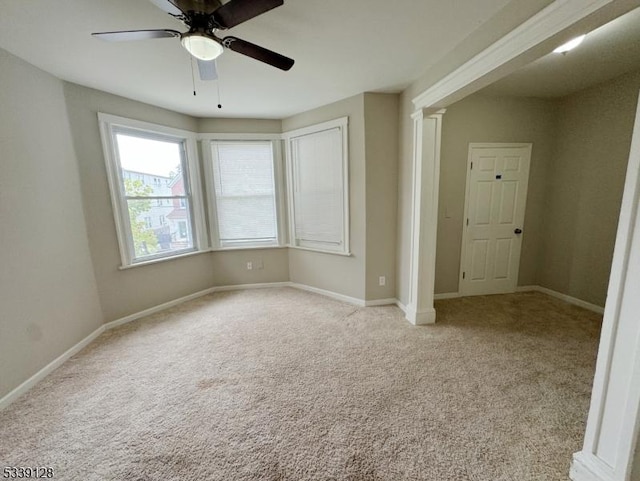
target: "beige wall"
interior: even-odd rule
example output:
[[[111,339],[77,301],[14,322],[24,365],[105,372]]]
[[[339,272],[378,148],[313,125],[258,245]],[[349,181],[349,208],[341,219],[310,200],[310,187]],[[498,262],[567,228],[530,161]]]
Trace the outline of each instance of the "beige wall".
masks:
[[[366,300],[395,298],[395,265],[397,209],[397,181],[399,117],[399,96],[394,94],[364,93],[366,169]],[[379,286],[379,276],[386,276],[386,286]]]
[[[547,179],[545,230],[543,240],[543,251],[538,276],[540,285],[598,305],[604,305],[608,283],[628,157],[640,83],[640,72],[636,72],[559,100],[559,120],[557,132],[557,152]]]
[[[80,163],[80,174],[90,246],[105,321],[110,321],[217,285],[288,281],[287,251],[279,249],[206,253],[120,270],[120,257],[98,124],[97,113],[102,112],[197,132],[199,128],[220,130],[225,125],[225,132],[272,131],[279,128],[279,121],[250,121],[246,124],[236,118],[229,122],[197,119],[106,93],[65,82],[65,93],[75,147]],[[264,269],[246,271],[246,261],[259,259],[263,261]]]
[[[533,142],[532,159],[518,285],[539,285],[599,305],[604,305],[605,300],[637,98],[640,87],[640,72],[636,72],[561,99],[549,100],[526,98],[493,97],[476,94],[448,107],[443,123],[435,293],[457,292],[463,221],[468,143],[473,142]],[[408,246],[407,251],[398,253],[399,269],[408,269]],[[399,243],[408,243],[409,226],[399,227]],[[399,204],[410,206],[410,190],[399,192]],[[408,175],[407,160],[403,155],[399,175]],[[398,291],[401,299],[405,296],[403,279],[398,279]],[[406,216],[399,219],[399,226],[410,221]]]
[[[291,281],[335,292],[360,299],[365,299],[366,240],[365,133],[364,107],[364,94],[355,96],[308,112],[299,114],[283,120],[282,125],[284,132],[347,116],[349,117],[349,149],[350,225],[350,248],[352,255],[348,257],[330,254],[293,249],[289,251],[289,273]]]
[[[229,118],[197,118],[197,132],[204,133],[273,133],[280,134],[282,131],[282,120],[251,119]]]
[[[88,246],[78,172],[78,161],[74,152],[68,124],[62,82],[0,49],[0,149],[2,161],[0,175],[0,398],[98,328],[103,320]]]
[[[410,247],[412,178],[411,174],[412,138],[413,123],[410,117],[414,110],[412,99],[482,51],[488,46],[549,5],[554,0],[513,0],[494,16],[473,32],[462,42],[433,65],[425,66],[422,74],[406,89],[402,92],[400,99],[400,139],[398,174],[398,193],[396,273],[397,297],[405,305],[409,299]]]
[[[536,285],[536,272],[541,253],[541,242],[545,192],[548,179],[548,164],[553,156],[555,143],[556,107],[553,101],[537,99],[496,97],[487,97],[476,94],[449,107],[443,119],[439,208],[435,292],[440,293],[458,292],[467,170],[468,148],[470,142],[522,142],[533,143],[532,154],[518,285]]]

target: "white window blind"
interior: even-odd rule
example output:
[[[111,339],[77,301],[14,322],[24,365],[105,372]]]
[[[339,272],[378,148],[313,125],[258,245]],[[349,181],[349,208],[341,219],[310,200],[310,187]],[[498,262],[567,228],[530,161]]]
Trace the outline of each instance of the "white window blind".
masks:
[[[327,251],[348,253],[348,222],[346,172],[347,160],[345,155],[346,119],[342,119],[337,127],[334,121],[330,127],[320,125],[316,131],[307,129],[299,134],[293,133],[289,138],[289,145],[291,160],[292,204],[293,222],[292,233],[295,246]]]
[[[218,238],[220,246],[225,247],[241,245],[274,245],[278,243],[278,235],[276,209],[276,193],[274,177],[274,164],[272,143],[268,141],[212,141],[213,175]]]

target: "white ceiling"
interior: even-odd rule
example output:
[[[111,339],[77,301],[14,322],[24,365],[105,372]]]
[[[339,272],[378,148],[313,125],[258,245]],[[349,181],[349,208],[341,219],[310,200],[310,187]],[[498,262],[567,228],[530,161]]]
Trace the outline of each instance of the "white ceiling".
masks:
[[[636,9],[588,33],[581,45],[564,55],[551,53],[522,68],[482,90],[482,94],[527,97],[554,98],[565,96],[640,68],[640,9]]]
[[[199,117],[233,117],[282,118],[365,91],[400,91],[511,1],[509,0],[285,0],[285,5],[223,33],[256,43],[295,59],[296,63],[290,72],[283,72],[230,51],[224,53],[218,63],[223,110],[217,110],[216,82],[196,82],[198,95],[194,98],[189,57],[176,38],[120,43],[107,43],[90,36],[91,32],[156,28],[169,28],[185,31],[184,25],[146,0],[0,0],[0,47],[53,74],[62,79]]]

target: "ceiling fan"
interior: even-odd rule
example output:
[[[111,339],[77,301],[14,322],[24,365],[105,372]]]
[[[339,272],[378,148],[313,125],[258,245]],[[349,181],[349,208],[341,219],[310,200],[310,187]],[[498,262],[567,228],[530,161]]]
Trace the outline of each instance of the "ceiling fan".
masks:
[[[267,49],[233,36],[220,38],[215,35],[216,31],[229,29],[284,4],[283,0],[232,0],[224,4],[219,0],[152,0],[150,1],[170,15],[180,20],[190,29],[185,33],[170,29],[120,31],[92,33],[92,35],[107,41],[124,41],[179,37],[184,48],[197,59],[201,80],[213,80],[217,78],[214,60],[227,48],[285,71],[289,70],[294,65],[294,60]]]

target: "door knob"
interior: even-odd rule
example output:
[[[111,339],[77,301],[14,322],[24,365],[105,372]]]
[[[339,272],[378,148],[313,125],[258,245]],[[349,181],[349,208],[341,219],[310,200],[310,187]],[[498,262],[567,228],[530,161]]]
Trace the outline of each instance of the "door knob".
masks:
[[[522,232],[523,231],[519,228],[516,228],[514,231],[515,234],[521,234]]]

